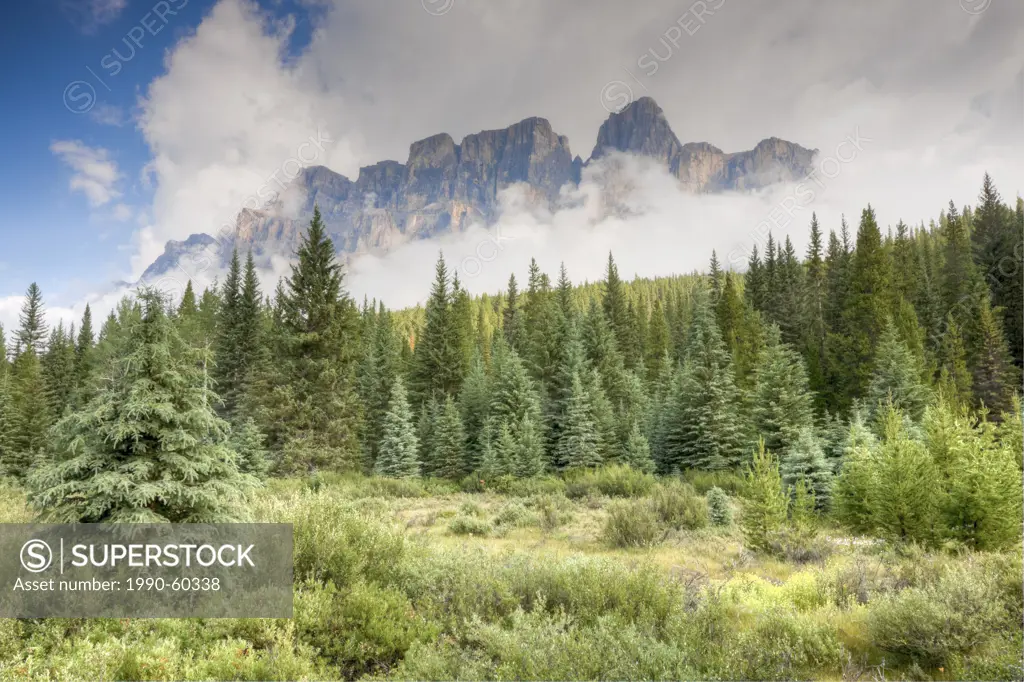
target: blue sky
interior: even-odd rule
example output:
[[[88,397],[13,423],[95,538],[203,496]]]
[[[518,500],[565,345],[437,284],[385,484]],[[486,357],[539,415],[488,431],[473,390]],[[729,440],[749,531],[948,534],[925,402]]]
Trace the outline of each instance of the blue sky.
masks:
[[[3,94],[0,144],[7,162],[0,165],[0,199],[3,248],[0,252],[0,297],[21,294],[29,282],[37,280],[49,298],[71,301],[77,292],[126,275],[132,233],[138,228],[153,197],[153,188],[141,175],[151,153],[134,120],[138,100],[152,80],[163,72],[165,55],[179,40],[193,32],[214,4],[212,0],[41,0],[8,4],[0,28],[0,58],[6,66],[0,73],[0,90]],[[271,2],[266,9],[275,13],[302,11],[289,3]],[[292,38],[297,46],[308,33],[300,24]]]

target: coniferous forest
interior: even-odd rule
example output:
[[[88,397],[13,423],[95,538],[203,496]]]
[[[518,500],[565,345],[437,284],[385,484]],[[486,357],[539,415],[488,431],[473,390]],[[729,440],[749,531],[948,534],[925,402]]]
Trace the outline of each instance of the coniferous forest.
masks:
[[[43,291],[29,286],[18,327],[0,335],[0,520],[73,523],[286,521],[295,524],[295,617],[290,620],[0,620],[1,677],[51,680],[58,669],[102,679],[809,679],[1022,679],[1022,368],[1024,364],[1024,200],[1006,201],[986,174],[976,205],[939,207],[930,223],[890,223],[868,206],[833,226],[810,217],[804,250],[771,235],[753,244],[743,271],[725,271],[714,252],[704,272],[627,280],[610,253],[601,282],[580,284],[566,268],[546,273],[532,260],[499,293],[472,295],[440,254],[421,308],[391,310],[384,301],[354,299],[317,211],[285,277],[272,292],[262,289],[252,254],[236,252],[218,285],[174,300],[142,288],[101,320],[88,308],[75,326],[48,322]]]

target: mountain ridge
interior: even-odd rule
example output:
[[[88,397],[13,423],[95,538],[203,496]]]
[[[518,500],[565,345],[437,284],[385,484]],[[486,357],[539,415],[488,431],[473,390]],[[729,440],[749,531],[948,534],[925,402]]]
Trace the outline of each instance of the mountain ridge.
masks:
[[[440,133],[412,142],[406,163],[388,159],[360,168],[355,181],[322,165],[303,168],[285,191],[301,191],[303,200],[296,215],[281,218],[281,201],[258,209],[241,209],[236,219],[233,234],[218,240],[204,233],[194,234],[184,241],[169,241],[163,254],[146,269],[140,281],[148,282],[173,270],[186,271],[181,260],[226,262],[233,249],[252,250],[259,263],[266,266],[272,254],[295,251],[314,205],[318,206],[340,257],[369,252],[383,253],[405,242],[463,230],[474,222],[489,223],[499,215],[499,192],[513,185],[522,185],[530,201],[552,205],[565,185],[579,185],[584,167],[616,151],[655,159],[689,192],[747,191],[807,176],[817,151],[774,137],[765,138],[750,150],[728,153],[707,142],[680,143],[658,103],[644,96],[608,117],[600,127],[594,148],[586,162],[570,151],[568,138],[555,132],[547,118],[529,117],[509,126],[466,135],[458,145],[449,133]]]

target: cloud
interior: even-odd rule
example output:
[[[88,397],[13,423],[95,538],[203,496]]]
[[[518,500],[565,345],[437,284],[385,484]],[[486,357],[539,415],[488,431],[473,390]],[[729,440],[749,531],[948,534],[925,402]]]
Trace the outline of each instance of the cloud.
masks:
[[[71,190],[84,193],[91,207],[101,207],[121,195],[116,186],[121,177],[116,163],[111,159],[108,151],[100,147],[90,147],[77,140],[59,140],[52,143],[50,147],[51,152],[59,157],[73,172],[69,184]]]
[[[814,205],[834,228],[844,211],[852,222],[869,201],[877,206],[882,224],[930,219],[946,201],[973,202],[984,170],[991,171],[1005,197],[1024,191],[1024,101],[1020,55],[1024,53],[1024,4],[994,3],[980,15],[966,14],[958,3],[923,0],[878,4],[868,13],[855,3],[819,3],[812,0],[715,0],[694,4],[655,0],[640,5],[617,3],[456,0],[442,16],[431,15],[420,3],[390,0],[368,3],[318,2],[309,45],[294,47],[291,20],[273,19],[248,0],[219,0],[197,29],[167,52],[165,73],[151,83],[140,100],[139,127],[153,155],[146,169],[156,188],[147,223],[135,236],[132,272],[137,277],[162,251],[167,239],[183,239],[193,232],[217,233],[247,201],[259,200],[297,169],[298,148],[313,138],[330,138],[303,158],[355,177],[360,166],[391,157],[404,162],[410,142],[444,130],[457,138],[536,115],[548,117],[557,131],[568,135],[574,152],[587,158],[606,113],[600,93],[611,80],[625,83],[634,97],[653,95],[682,141],[708,141],[730,152],[750,148],[763,138],[775,135],[830,154],[857,129],[873,142],[822,189]],[[797,189],[781,187],[762,194],[688,198],[639,168],[641,180],[659,187],[636,223],[612,216],[584,225],[577,207],[562,207],[545,216],[509,205],[498,227],[523,235],[507,260],[492,262],[500,277],[478,274],[475,284],[491,291],[533,254],[546,263],[587,253],[596,262],[574,268],[581,276],[596,277],[604,256],[590,253],[591,244],[623,251],[623,264],[642,274],[667,274],[704,265],[711,247],[731,250]],[[389,271],[393,284],[380,281],[381,291],[408,288],[422,298],[419,257],[430,267],[437,243],[407,245],[387,259],[354,261],[352,283],[376,282],[372,273]],[[476,247],[454,235],[447,244],[455,256]],[[792,218],[795,237],[804,234],[810,214]],[[596,211],[584,198],[600,191],[594,178],[577,199]],[[541,238],[550,228],[564,237]]]
[[[123,111],[120,107],[100,102],[90,112],[90,117],[96,122],[102,125],[107,125],[117,127],[122,127],[127,120]]]
[[[61,5],[69,19],[85,33],[92,33],[101,26],[113,22],[127,6],[127,0],[63,0]]]

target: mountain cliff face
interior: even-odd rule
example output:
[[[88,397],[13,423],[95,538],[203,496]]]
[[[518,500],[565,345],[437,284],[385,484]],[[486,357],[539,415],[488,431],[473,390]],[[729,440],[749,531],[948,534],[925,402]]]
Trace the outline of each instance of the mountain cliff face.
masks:
[[[258,260],[267,261],[271,254],[294,253],[314,207],[318,205],[340,256],[369,252],[385,252],[404,242],[462,230],[475,221],[487,223],[497,216],[499,191],[521,182],[532,201],[552,203],[564,185],[579,183],[583,167],[616,150],[657,159],[690,192],[710,192],[753,189],[806,176],[816,152],[777,138],[767,138],[750,151],[728,154],[705,142],[681,144],[658,105],[651,98],[641,98],[603,122],[590,158],[586,163],[571,154],[567,138],[554,132],[546,118],[528,118],[505,129],[485,131],[465,137],[459,145],[445,132],[413,143],[406,164],[387,160],[361,169],[355,182],[322,166],[304,169],[291,185],[304,197],[298,212],[283,218],[280,204],[260,210],[243,209],[238,216],[233,237],[218,244],[209,235],[194,235],[184,242],[169,242],[164,253],[144,272],[143,281],[149,281],[181,265],[182,257],[198,249],[210,250],[224,263],[233,249],[252,250]]]

